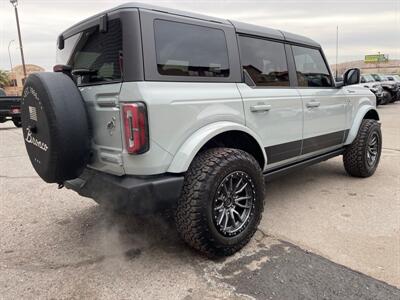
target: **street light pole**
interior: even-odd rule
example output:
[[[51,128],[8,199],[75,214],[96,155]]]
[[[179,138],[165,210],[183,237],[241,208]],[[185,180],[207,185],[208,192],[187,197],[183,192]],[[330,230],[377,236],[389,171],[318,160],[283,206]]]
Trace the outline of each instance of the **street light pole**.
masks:
[[[10,0],[10,2],[14,7],[16,19],[18,34],[20,49],[22,63],[23,67],[24,77],[25,79],[27,76],[26,69],[24,56],[22,42],[21,34],[19,22],[18,9],[17,11],[18,0]]]
[[[10,64],[10,71],[12,71],[13,67],[12,62],[10,50],[10,47],[13,42],[15,42],[15,40],[11,40],[9,43],[8,47],[8,51]]]
[[[336,31],[336,59],[335,74],[336,78],[335,76],[336,81],[338,77],[338,49],[339,45],[338,47],[339,41],[338,43],[339,39],[339,29],[337,24]]]

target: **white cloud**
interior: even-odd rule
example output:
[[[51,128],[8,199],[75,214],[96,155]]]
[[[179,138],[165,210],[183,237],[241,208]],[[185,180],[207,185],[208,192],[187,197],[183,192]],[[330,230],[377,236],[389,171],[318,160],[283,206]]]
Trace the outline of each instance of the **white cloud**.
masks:
[[[335,55],[336,24],[340,29],[340,60],[362,59],[365,54],[379,52],[388,54],[393,58],[400,58],[400,0],[324,0],[307,0],[303,1],[285,0],[276,1],[244,0],[157,1],[146,1],[142,2],[181,9],[275,28],[307,36],[322,44],[329,61],[333,63]],[[101,11],[118,5],[127,1],[63,0],[59,1],[47,0],[19,0],[19,11],[26,62],[41,65],[50,70],[55,61],[55,45],[58,34],[70,26],[79,21]],[[0,0],[0,69],[9,69],[8,44],[10,40],[18,40],[13,9],[8,0]],[[14,64],[20,64],[20,58],[16,42],[10,46],[11,57]]]

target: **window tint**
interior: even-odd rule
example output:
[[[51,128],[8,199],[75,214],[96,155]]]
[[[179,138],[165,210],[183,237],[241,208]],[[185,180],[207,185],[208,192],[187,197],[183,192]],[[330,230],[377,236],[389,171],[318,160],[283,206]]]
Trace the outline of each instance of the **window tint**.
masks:
[[[289,81],[288,70],[285,53],[284,44],[282,43],[247,37],[243,36],[239,36],[240,53],[242,66],[248,73],[257,86],[289,86]]]
[[[57,56],[58,63],[71,65],[73,70],[80,69],[87,69],[87,74],[80,75],[77,83],[82,83],[86,84],[121,80],[122,37],[122,32],[120,19],[108,21],[108,29],[106,33],[99,32],[98,26],[91,28],[66,39],[64,43],[64,49],[58,51]]]
[[[323,58],[319,50],[315,49],[308,48],[296,46],[292,46],[296,66],[298,83],[299,86],[314,87],[332,87],[332,80],[327,67]]]
[[[225,35],[222,30],[200,26],[161,20],[155,20],[154,24],[157,66],[159,74],[163,75],[176,76],[216,77],[229,77],[229,68],[228,55]]]

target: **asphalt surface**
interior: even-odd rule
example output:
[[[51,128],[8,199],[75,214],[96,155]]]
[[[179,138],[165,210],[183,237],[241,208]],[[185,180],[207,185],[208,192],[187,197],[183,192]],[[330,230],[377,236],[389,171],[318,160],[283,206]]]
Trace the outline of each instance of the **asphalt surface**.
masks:
[[[266,208],[260,228],[249,245],[232,257],[215,261],[207,260],[184,245],[179,239],[170,218],[164,215],[141,217],[120,216],[103,210],[92,201],[65,189],[58,190],[56,185],[48,185],[38,178],[31,166],[23,144],[21,130],[13,127],[11,122],[0,125],[0,299],[74,299],[83,298],[118,299],[122,298],[141,299],[390,299],[400,299],[400,187],[400,103],[380,108],[384,138],[384,147],[380,165],[374,177],[360,180],[349,177],[345,174],[340,157],[289,175],[269,183],[267,189]]]

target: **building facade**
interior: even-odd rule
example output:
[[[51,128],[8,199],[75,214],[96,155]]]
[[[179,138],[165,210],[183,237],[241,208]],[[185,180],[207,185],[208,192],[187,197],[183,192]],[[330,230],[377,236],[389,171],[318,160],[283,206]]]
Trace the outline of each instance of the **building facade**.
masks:
[[[7,95],[14,96],[18,96],[22,94],[23,87],[25,80],[23,69],[23,65],[18,65],[13,68],[9,73],[10,84],[4,88],[5,91]],[[36,65],[30,64],[25,64],[26,68],[27,76],[29,76],[29,74],[46,71],[41,67]]]

